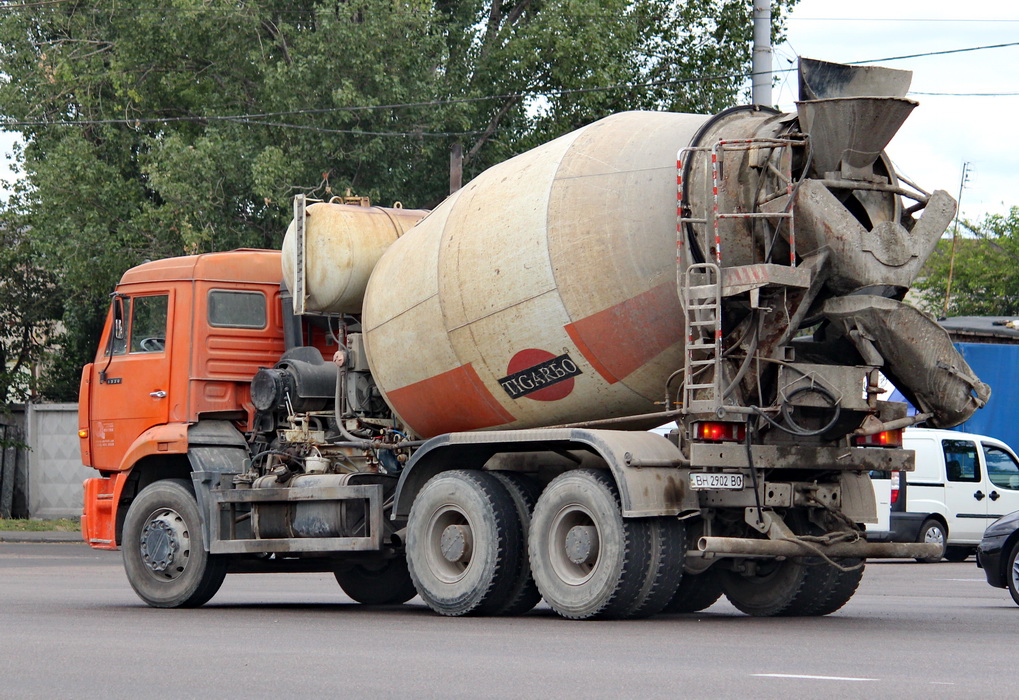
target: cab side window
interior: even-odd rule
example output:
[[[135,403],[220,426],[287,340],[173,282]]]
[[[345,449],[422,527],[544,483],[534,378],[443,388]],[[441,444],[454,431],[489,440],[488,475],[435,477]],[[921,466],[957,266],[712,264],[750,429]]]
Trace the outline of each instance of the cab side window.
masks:
[[[168,295],[163,295],[153,296],[135,297],[131,315],[130,338],[130,353],[147,353],[164,352],[168,314]]]
[[[984,444],[983,448],[988,477],[993,484],[998,487],[1011,490],[1019,490],[1019,466],[1011,454],[998,447]]]
[[[980,482],[980,471],[976,444],[970,441],[962,440],[946,440],[942,441],[946,470],[947,480],[954,482]]]

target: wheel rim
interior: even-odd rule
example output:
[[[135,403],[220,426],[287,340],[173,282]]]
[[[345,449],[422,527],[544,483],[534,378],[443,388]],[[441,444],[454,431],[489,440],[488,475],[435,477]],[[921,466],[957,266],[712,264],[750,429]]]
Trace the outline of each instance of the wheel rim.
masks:
[[[601,535],[596,522],[589,510],[578,504],[572,504],[561,509],[554,518],[549,529],[547,549],[551,566],[556,575],[568,585],[579,586],[590,580],[596,571],[599,560]]]
[[[190,536],[186,525],[181,515],[172,509],[164,508],[154,512],[142,530],[139,546],[142,561],[153,575],[164,580],[174,580],[184,573],[190,557]]]
[[[924,539],[924,543],[931,544],[936,544],[944,546],[945,542],[945,536],[941,529],[937,527],[932,527],[925,532]]]
[[[1019,591],[1019,557],[1017,557],[1012,561],[1011,574],[1011,580],[1012,586],[1014,591]]]
[[[474,543],[473,528],[467,515],[458,506],[447,504],[436,509],[429,519],[426,531],[428,539],[426,550],[428,566],[437,579],[445,583],[454,583],[465,577],[471,565]]]

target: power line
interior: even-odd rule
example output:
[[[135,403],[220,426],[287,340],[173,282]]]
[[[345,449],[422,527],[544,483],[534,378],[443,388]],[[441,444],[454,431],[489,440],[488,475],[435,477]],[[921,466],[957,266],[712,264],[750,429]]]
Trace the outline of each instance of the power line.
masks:
[[[639,83],[626,83],[607,86],[513,93],[498,95],[379,105],[361,105],[228,115],[185,116],[56,121],[46,120],[9,120],[0,122],[0,129],[46,126],[77,126],[162,124],[181,122],[199,123],[223,121],[302,129],[330,133],[345,133],[355,135],[444,137],[474,135],[480,132],[429,132],[417,131],[395,132],[369,132],[260,121],[267,117],[428,107],[527,97],[548,97],[620,90],[632,90],[704,82],[751,78],[749,73],[725,74]],[[858,65],[932,56],[1019,46],[1019,41],[1001,44],[987,45],[847,62],[847,65]],[[1011,96],[1017,93],[994,93],[972,94],[959,93],[958,96]],[[915,92],[911,94],[950,96],[954,93],[930,93]],[[777,74],[795,72],[797,67],[772,71]]]

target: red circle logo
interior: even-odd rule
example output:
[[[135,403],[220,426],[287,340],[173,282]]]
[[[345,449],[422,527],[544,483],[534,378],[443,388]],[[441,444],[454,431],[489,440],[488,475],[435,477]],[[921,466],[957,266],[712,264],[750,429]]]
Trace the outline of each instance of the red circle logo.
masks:
[[[539,349],[526,349],[518,352],[510,360],[507,369],[507,374],[511,376],[529,369],[534,368],[540,377],[539,365],[555,359],[557,356],[550,352]],[[548,386],[529,393],[522,397],[539,401],[556,401],[565,398],[573,391],[575,384],[573,376],[554,382]]]

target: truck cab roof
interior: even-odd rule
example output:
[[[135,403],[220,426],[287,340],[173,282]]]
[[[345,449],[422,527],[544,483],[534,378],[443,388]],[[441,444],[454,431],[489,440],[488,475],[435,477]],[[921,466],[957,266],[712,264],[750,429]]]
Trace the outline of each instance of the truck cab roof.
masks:
[[[280,251],[256,249],[237,249],[232,251],[208,253],[171,258],[143,263],[126,271],[121,279],[120,285],[157,282],[202,280],[207,281],[277,283],[282,279]]]

